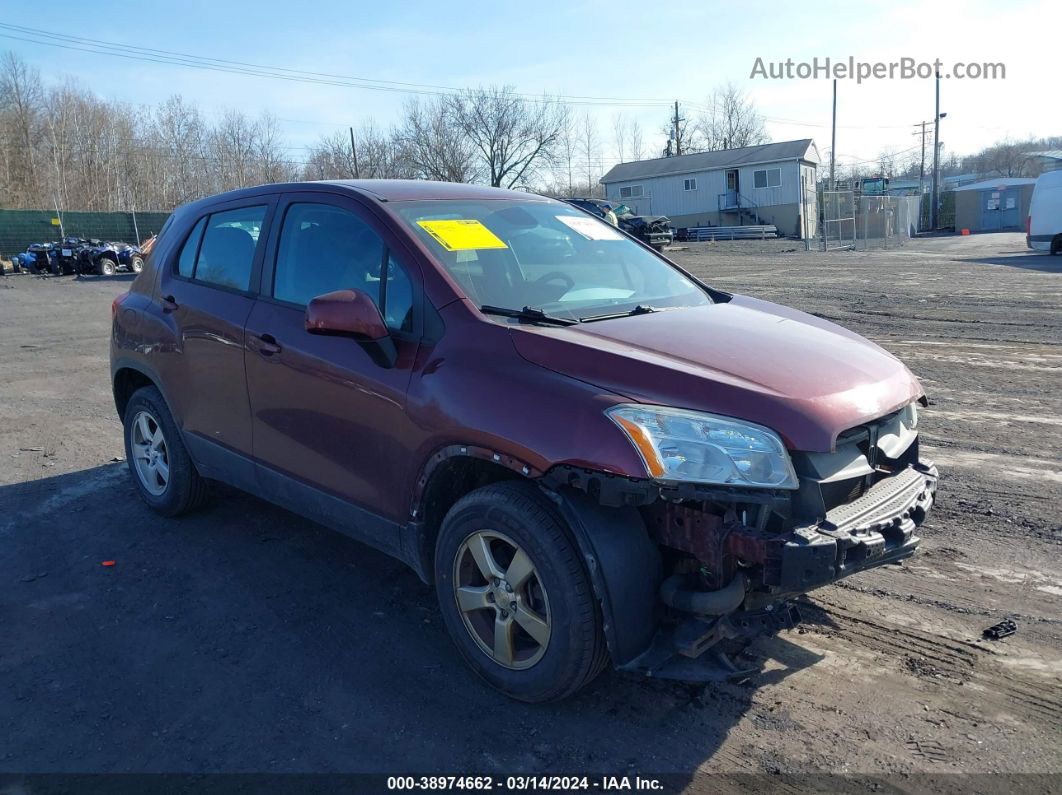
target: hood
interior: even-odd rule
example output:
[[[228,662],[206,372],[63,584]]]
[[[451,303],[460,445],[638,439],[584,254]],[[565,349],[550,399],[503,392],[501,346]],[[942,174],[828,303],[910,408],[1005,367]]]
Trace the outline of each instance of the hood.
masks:
[[[830,452],[839,432],[896,410],[923,394],[917,380],[901,362],[879,346],[842,327],[798,311],[748,297],[735,296],[728,302],[558,328],[526,325],[512,327],[512,338],[519,354],[535,364],[620,394],[633,401],[705,411],[755,422],[777,431],[791,450]]]

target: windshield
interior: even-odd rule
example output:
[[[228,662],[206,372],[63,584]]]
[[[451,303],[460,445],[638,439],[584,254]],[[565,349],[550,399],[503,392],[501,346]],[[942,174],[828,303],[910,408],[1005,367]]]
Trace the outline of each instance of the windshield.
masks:
[[[414,235],[421,239],[442,266],[477,305],[519,309],[531,307],[552,315],[577,320],[604,314],[620,314],[648,306],[656,309],[697,306],[710,303],[707,293],[686,276],[603,221],[563,204],[542,201],[456,200],[435,200],[392,204]]]

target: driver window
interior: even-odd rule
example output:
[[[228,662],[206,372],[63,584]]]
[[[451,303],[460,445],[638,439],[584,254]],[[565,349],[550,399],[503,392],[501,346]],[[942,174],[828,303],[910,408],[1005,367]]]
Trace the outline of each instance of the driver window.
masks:
[[[307,203],[296,203],[288,207],[280,234],[274,278],[273,296],[280,300],[304,306],[314,297],[340,289],[361,289],[379,301],[381,266],[384,254],[384,243],[371,227],[351,212],[331,205]]]

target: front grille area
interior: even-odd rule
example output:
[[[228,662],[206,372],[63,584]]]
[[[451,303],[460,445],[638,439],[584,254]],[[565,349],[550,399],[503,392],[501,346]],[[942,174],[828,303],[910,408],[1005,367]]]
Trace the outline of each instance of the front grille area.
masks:
[[[913,423],[913,413],[904,408],[871,421],[848,429],[838,435],[834,453],[792,453],[794,466],[800,479],[800,486],[796,501],[797,515],[803,520],[822,520],[827,512],[857,500],[877,483],[905,470],[918,461],[917,431],[908,425]]]

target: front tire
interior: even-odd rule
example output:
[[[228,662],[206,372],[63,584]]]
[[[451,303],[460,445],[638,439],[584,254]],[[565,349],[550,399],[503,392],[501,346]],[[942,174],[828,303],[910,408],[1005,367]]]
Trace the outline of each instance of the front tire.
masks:
[[[139,388],[129,400],[123,417],[126,457],[130,472],[142,499],[155,511],[165,516],[174,517],[193,510],[205,501],[207,493],[207,481],[199,475],[184,445],[177,427],[160,392],[153,386]]]
[[[1062,253],[1062,235],[1056,235],[1053,239],[1050,246],[1050,255],[1054,256]]]
[[[130,261],[129,269],[135,274],[139,274],[143,269],[144,262],[142,258],[138,256],[134,256]]]
[[[114,261],[106,257],[102,257],[98,262],[97,269],[98,274],[102,276],[113,276],[116,271],[116,267]]]
[[[555,701],[571,695],[599,674],[607,660],[600,612],[581,556],[566,527],[537,487],[527,482],[514,481],[495,484],[475,490],[458,501],[444,519],[436,545],[435,578],[438,600],[447,629],[466,663],[490,685],[514,699],[529,702]]]

